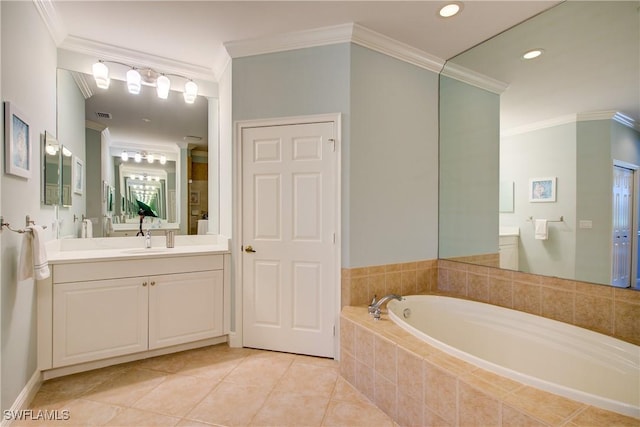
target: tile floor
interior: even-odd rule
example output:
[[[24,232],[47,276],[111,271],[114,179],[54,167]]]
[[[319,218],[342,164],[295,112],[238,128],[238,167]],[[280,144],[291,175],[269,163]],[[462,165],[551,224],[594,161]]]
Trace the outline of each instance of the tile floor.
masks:
[[[230,348],[225,344],[213,346],[119,365],[50,380],[45,382],[29,406],[31,410],[69,411],[69,420],[13,422],[11,426],[195,426],[394,426],[392,420],[339,376],[339,364],[333,360],[259,350]]]

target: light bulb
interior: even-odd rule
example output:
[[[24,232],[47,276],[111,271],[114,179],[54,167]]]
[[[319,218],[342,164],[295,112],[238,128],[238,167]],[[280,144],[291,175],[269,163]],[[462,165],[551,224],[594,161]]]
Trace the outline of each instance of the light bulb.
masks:
[[[153,163],[154,161],[154,156],[153,154],[149,154],[148,153],[147,158],[148,163]]]
[[[129,93],[134,94],[139,94],[141,89],[141,77],[138,71],[133,68],[126,73],[127,85]]]
[[[160,75],[162,76],[159,76],[156,82],[157,90],[157,94],[159,98],[163,99],[167,99],[169,94],[170,86],[170,82],[169,78],[164,75]]]
[[[192,81],[188,81],[185,85],[184,94],[183,93],[185,102],[189,104],[193,104],[195,102],[198,92],[198,87],[196,83]]]
[[[127,151],[123,150],[121,154],[121,160],[125,162],[128,161],[129,157]]]
[[[94,78],[97,86],[102,89],[107,89],[110,83],[109,72],[108,67],[102,62],[98,62],[93,64],[92,69]]]
[[[57,152],[57,151],[56,147],[50,144],[49,143],[46,147],[46,153],[49,155],[54,156]]]
[[[162,165],[166,164],[167,158],[166,159],[166,155],[163,154],[161,155],[160,156],[160,160],[159,160]]]
[[[461,9],[461,5],[456,3],[451,3],[446,5],[440,9],[439,14],[441,17],[448,18],[453,16],[459,13]]]
[[[140,153],[135,153],[134,157],[134,161],[138,163],[140,163],[142,159],[142,157]]]

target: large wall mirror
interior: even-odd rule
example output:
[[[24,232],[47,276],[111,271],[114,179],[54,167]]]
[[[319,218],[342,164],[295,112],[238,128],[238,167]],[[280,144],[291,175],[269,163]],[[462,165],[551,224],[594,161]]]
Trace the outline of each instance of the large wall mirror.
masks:
[[[193,103],[186,103],[181,92],[171,90],[167,99],[160,99],[152,82],[143,81],[139,94],[129,94],[126,82],[112,77],[108,89],[98,88],[92,75],[66,70],[58,70],[67,76],[58,81],[73,79],[82,94],[83,102],[82,120],[86,125],[85,158],[86,180],[86,217],[93,220],[94,237],[121,236],[135,236],[140,224],[139,210],[142,206],[147,214],[144,221],[144,229],[164,228],[184,233],[190,232],[186,222],[191,211],[187,196],[191,184],[188,173],[191,169],[190,158],[194,150],[206,159],[208,147],[208,98],[199,95]],[[62,98],[67,91],[59,90],[59,105],[67,101]],[[120,63],[114,63],[109,66],[124,68]],[[66,119],[59,116],[58,121]]]
[[[640,205],[640,32],[639,1],[582,1],[562,3],[447,61],[441,77],[440,124],[440,212],[439,257],[544,275],[637,289],[640,279],[640,252],[638,248]],[[537,48],[543,54],[533,59],[524,59],[522,54]]]

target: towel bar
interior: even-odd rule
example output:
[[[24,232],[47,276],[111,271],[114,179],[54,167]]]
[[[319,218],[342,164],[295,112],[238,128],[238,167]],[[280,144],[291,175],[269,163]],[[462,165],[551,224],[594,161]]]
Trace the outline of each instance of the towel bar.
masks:
[[[563,216],[559,216],[561,217],[557,220],[546,220],[549,222],[564,222],[564,218]],[[527,220],[527,221],[532,222],[534,222],[534,219],[531,215]]]
[[[5,227],[11,231],[18,233],[23,233],[31,231],[32,230],[28,228],[22,229],[15,229],[11,228],[10,224],[4,221],[4,218],[0,216],[0,232]],[[26,226],[28,227],[31,225],[35,225],[35,221],[30,219],[30,215],[26,215]],[[41,227],[44,229],[48,228],[46,226],[46,225]]]

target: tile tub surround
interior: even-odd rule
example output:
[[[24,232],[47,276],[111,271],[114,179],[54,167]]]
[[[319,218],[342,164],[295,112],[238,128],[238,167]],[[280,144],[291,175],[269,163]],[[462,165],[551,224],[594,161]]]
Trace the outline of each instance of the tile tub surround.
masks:
[[[625,341],[640,345],[640,291],[612,287],[571,280],[474,265],[446,260],[439,260],[435,292],[439,294],[475,300],[521,311],[568,323],[618,338]]]
[[[417,294],[424,294],[435,290],[437,275],[437,259],[412,262],[353,268],[343,268],[341,274],[341,306],[349,306],[368,305],[375,294],[379,298],[385,295],[393,293],[402,295]]]
[[[340,325],[341,355],[340,374],[400,425],[405,426],[566,426],[590,426],[601,425],[638,426],[640,420],[603,410],[530,387],[487,371],[453,357],[421,341],[398,326],[384,315],[382,321],[374,322],[365,307],[343,307]]]

